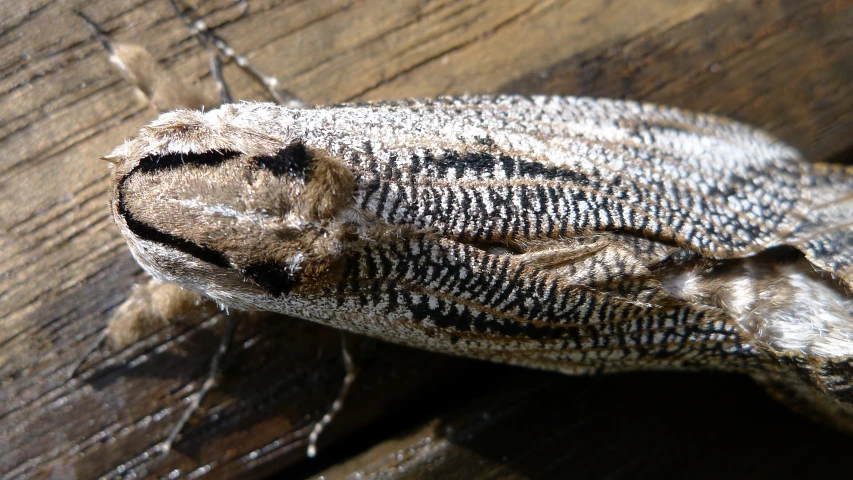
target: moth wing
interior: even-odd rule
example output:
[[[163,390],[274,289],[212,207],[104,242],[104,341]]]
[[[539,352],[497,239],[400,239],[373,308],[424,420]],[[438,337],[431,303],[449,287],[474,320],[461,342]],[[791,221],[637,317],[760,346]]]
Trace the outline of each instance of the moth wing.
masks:
[[[838,277],[846,283],[848,287],[853,287],[853,169],[836,165],[818,164],[814,166],[813,186],[807,193],[806,200],[810,208],[800,229],[784,242],[801,250],[810,262],[821,269]]]

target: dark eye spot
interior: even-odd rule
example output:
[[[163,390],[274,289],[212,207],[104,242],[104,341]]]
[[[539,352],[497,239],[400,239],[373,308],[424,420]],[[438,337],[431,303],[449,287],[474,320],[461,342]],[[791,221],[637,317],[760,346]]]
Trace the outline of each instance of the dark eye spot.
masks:
[[[298,276],[290,269],[275,263],[260,263],[256,264],[251,264],[242,269],[242,273],[253,282],[274,296],[279,296],[289,293],[298,281]]]
[[[313,158],[305,146],[302,142],[295,142],[282,149],[278,150],[275,155],[269,156],[258,156],[254,158],[259,167],[267,170],[279,177],[287,177],[309,181],[308,177],[310,168]]]

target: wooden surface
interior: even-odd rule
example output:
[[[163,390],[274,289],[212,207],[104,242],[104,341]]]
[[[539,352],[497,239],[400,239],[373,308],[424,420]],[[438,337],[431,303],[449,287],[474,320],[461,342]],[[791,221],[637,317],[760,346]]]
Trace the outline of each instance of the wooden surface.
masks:
[[[68,380],[70,370],[135,284],[145,280],[109,218],[106,203],[108,166],[97,159],[158,114],[113,68],[72,8],[78,8],[103,25],[114,39],[142,44],[169,69],[210,89],[206,57],[163,0],[81,1],[28,0],[0,3],[0,352],[0,478],[183,478],[344,477],[361,471],[361,478],[846,478],[853,440],[800,418],[769,399],[747,379],[731,376],[654,373],[592,378],[574,378],[459,359],[362,340],[353,348],[362,371],[343,413],[322,439],[319,459],[305,459],[305,437],[335,396],[342,376],[336,332],[297,320],[243,322],[220,385],[206,400],[167,459],[151,453],[185,407],[185,398],[199,388],[222,325],[168,328],[121,352],[101,348],[86,364],[79,378]],[[813,161],[851,161],[853,146],[853,2],[825,0],[711,1],[604,1],[250,0],[248,11],[229,1],[199,2],[199,13],[240,51],[310,104],[476,92],[552,93],[640,99],[722,114],[763,127],[801,150]],[[225,71],[238,98],[263,99],[263,92],[228,64]]]

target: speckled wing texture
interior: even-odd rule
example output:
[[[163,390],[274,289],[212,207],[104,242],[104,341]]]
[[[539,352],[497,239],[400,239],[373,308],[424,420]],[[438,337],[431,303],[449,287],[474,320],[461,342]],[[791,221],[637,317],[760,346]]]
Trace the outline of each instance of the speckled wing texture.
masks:
[[[710,257],[729,258],[758,252],[777,243],[800,226],[808,209],[801,200],[810,170],[794,149],[744,125],[709,116],[636,103],[582,98],[509,96],[450,98],[427,102],[398,102],[293,111],[266,104],[246,104],[223,108],[229,124],[280,136],[282,125],[288,125],[288,135],[351,158],[366,181],[357,201],[362,208],[377,212],[393,223],[437,226],[459,238],[494,240],[504,236],[523,237],[535,232],[551,236],[571,236],[602,231],[627,230],[690,247]],[[410,190],[391,180],[398,173],[402,182],[411,181]]]
[[[109,156],[116,164],[112,204],[115,218],[139,262],[157,278],[200,290],[225,305],[275,311],[396,342],[455,354],[570,373],[606,372],[639,369],[715,369],[746,372],[811,414],[851,427],[853,303],[849,294],[853,245],[853,177],[847,168],[808,164],[796,150],[753,128],[718,117],[628,101],[583,98],[498,96],[476,96],[296,109],[261,103],[230,104],[209,112],[177,111],[165,114]]]

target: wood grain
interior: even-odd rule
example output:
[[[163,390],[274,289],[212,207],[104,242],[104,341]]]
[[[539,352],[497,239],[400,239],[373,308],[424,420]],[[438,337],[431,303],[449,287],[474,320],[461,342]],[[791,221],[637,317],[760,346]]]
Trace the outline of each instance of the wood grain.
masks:
[[[598,378],[573,378],[447,357],[369,341],[356,342],[356,358],[363,371],[341,416],[323,438],[319,460],[305,460],[306,434],[335,397],[342,376],[337,333],[318,326],[289,319],[245,321],[227,361],[221,387],[209,396],[168,458],[151,456],[150,448],[163,438],[184,407],[186,397],[199,388],[222,326],[211,324],[169,328],[119,353],[101,349],[86,365],[80,378],[68,380],[69,371],[142,275],[109,218],[106,202],[108,166],[97,159],[158,114],[109,64],[105,52],[71,10],[81,9],[119,40],[144,45],[167,68],[211,90],[206,57],[163,0],[86,2],[30,0],[0,3],[0,232],[0,478],[186,477],[192,478],[343,477],[360,471],[364,478],[521,478],[682,477],[819,478],[843,473],[853,441],[786,411],[743,378],[713,375],[637,374]],[[245,13],[237,2],[198,2],[198,12],[239,51],[310,104],[477,92],[548,93],[632,98],[715,112],[763,127],[802,150],[811,161],[853,160],[853,1],[550,1],[450,0],[250,1]],[[224,71],[238,99],[263,99],[263,92],[229,64]]]

